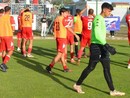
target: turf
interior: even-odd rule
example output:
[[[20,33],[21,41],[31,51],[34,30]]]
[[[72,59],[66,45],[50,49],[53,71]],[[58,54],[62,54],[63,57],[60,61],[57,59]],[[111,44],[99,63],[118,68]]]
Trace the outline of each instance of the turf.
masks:
[[[46,67],[51,61],[56,54],[56,49],[55,40],[48,40],[43,39],[41,40],[36,40],[34,41],[34,45],[32,53],[35,57],[33,58],[24,58],[20,53],[15,50],[13,55],[7,65],[8,65],[9,68],[5,74],[1,70],[0,73],[0,98],[112,98],[109,94],[109,90],[103,75],[102,65],[99,62],[96,68],[87,78],[83,83],[82,86],[83,89],[86,93],[82,95],[75,92],[72,87],[80,75],[83,69],[87,66],[89,58],[82,58],[81,61],[80,65],[72,64],[71,64],[68,59],[68,67],[74,71],[69,73],[63,73],[61,63],[57,63],[53,69],[54,74],[52,75],[48,74],[45,69]],[[113,79],[114,84],[116,89],[122,91],[126,92],[126,95],[121,98],[130,98],[130,71],[128,68],[127,70],[127,65],[130,54],[129,50],[130,50],[127,40],[108,40],[109,43],[117,49],[117,54],[113,56],[109,56],[111,57],[111,71]],[[16,45],[16,39],[15,41],[15,47]],[[87,47],[86,50],[88,50]],[[118,97],[113,97],[116,98]]]

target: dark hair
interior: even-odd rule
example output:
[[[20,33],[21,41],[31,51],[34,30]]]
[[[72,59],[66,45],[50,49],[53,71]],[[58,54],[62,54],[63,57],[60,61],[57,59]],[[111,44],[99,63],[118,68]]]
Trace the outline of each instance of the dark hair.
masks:
[[[89,9],[88,12],[88,14],[92,15],[94,12],[94,10],[93,9]]]
[[[81,10],[82,9],[76,9],[76,15],[80,14]]]
[[[29,8],[27,8],[23,11],[26,12],[30,12]]]
[[[7,6],[4,7],[5,12],[7,12],[11,10],[11,7]]]
[[[4,9],[0,9],[0,13],[4,13]]]
[[[110,4],[106,2],[104,2],[101,7],[103,11],[104,7],[105,8],[112,10],[113,10],[113,6]]]
[[[65,8],[61,8],[59,12],[60,15],[68,10]]]

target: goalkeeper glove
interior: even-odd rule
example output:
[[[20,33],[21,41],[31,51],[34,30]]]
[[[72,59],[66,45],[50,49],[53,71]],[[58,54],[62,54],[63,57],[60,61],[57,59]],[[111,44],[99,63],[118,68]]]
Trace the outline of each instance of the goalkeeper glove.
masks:
[[[117,54],[116,53],[116,49],[108,44],[106,43],[104,46],[106,50],[108,50],[111,55]]]

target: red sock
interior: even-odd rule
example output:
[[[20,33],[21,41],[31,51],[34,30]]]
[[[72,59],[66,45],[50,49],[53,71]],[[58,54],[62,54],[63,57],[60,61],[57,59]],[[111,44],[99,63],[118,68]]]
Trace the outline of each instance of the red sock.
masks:
[[[30,54],[32,50],[32,48],[28,48],[28,54]]]
[[[54,64],[50,63],[52,64],[49,64],[50,68],[53,68]]]
[[[22,54],[23,52],[23,55],[26,54],[26,50],[23,50]]]
[[[68,68],[65,64],[63,67],[64,70]]]
[[[8,55],[6,55],[3,62],[5,64],[10,60],[10,56]]]
[[[129,58],[128,64],[130,64],[130,60]]]
[[[17,42],[17,47],[19,47],[20,49],[21,45],[21,40],[18,39]]]
[[[82,55],[83,51],[81,50],[79,50],[78,53],[78,58],[80,59]]]
[[[2,63],[4,61],[5,57],[6,56],[2,56]]]
[[[70,53],[71,60],[73,57],[74,59],[74,52]]]

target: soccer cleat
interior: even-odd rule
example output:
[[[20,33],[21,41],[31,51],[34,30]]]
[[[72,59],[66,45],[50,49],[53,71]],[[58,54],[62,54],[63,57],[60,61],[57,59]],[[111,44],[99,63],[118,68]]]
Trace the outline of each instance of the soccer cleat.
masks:
[[[0,67],[4,73],[5,71],[6,73],[6,69],[4,64],[1,64]]]
[[[129,63],[127,68],[130,69],[130,65]]]
[[[4,68],[8,69],[7,65],[3,63],[2,66],[3,64]]]
[[[52,72],[50,66],[47,66],[46,69],[49,74],[50,74],[54,73]]]
[[[31,58],[34,57],[33,55],[29,54],[27,54],[27,57]]]
[[[27,55],[25,54],[23,54],[23,57],[27,57]]]
[[[79,85],[74,84],[73,87],[76,92],[77,90],[77,93],[84,94],[86,92],[83,92],[81,86]]]
[[[75,60],[73,58],[69,61],[72,63],[75,63]]]
[[[71,72],[73,71],[67,68],[63,70],[65,71],[63,72]]]
[[[115,91],[110,91],[110,95],[113,96],[124,96],[125,94],[126,93],[122,92],[114,90]]]
[[[78,59],[77,64],[78,65],[80,65],[80,59]]]
[[[18,46],[17,51],[21,51],[21,50]]]

